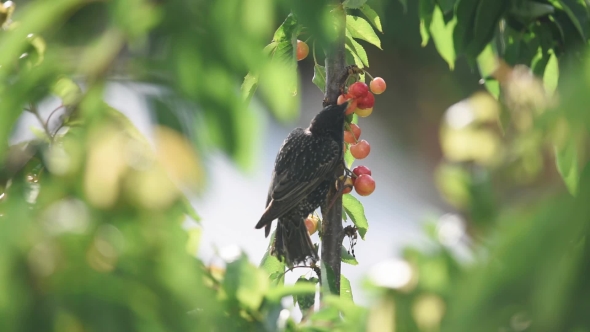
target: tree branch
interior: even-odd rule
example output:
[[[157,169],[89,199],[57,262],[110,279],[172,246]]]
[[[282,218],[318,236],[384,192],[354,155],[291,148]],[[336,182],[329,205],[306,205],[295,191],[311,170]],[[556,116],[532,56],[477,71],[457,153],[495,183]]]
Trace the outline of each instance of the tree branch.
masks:
[[[323,218],[322,227],[322,237],[321,260],[323,266],[328,267],[332,270],[335,284],[333,289],[328,285],[324,285],[331,293],[339,295],[340,291],[341,259],[341,249],[343,236],[342,217],[342,197],[337,191],[333,185],[327,197],[325,206],[322,206],[322,214]],[[345,34],[346,14],[340,2],[336,0],[337,7],[332,11],[337,28],[337,35],[331,46],[327,48],[325,64],[326,70],[326,88],[324,100],[324,106],[336,104],[338,96],[340,95],[340,89],[347,77],[346,73],[345,46]],[[344,173],[343,162],[342,166],[338,167],[334,178],[336,179]],[[335,195],[339,195],[334,204],[328,209],[329,202],[334,200]],[[328,271],[321,271],[325,276]]]

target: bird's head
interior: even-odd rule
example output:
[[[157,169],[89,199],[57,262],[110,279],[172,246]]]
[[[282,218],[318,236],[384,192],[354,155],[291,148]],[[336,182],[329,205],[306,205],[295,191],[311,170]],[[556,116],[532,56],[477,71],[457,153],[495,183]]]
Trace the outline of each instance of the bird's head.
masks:
[[[345,116],[346,118],[345,112],[350,102],[350,100],[340,105],[328,105],[313,118],[310,125],[309,129],[312,133],[316,134],[320,134],[324,132],[328,133],[332,132],[342,134],[343,130],[344,122]]]

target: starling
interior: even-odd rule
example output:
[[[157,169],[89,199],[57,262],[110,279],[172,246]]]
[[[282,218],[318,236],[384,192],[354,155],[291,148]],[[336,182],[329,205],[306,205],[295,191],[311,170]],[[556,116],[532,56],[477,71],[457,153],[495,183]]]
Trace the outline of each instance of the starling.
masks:
[[[285,259],[289,266],[300,263],[304,263],[310,258],[317,261],[318,257],[304,222],[308,215],[317,209],[325,200],[331,185],[335,182],[335,170],[343,160],[343,132],[345,116],[345,111],[348,105],[345,103],[341,105],[331,105],[326,107],[318,114],[314,118],[308,128],[296,128],[287,137],[279,151],[277,156],[267,199],[266,209],[260,220],[256,225],[256,230],[265,227],[265,236],[268,237],[272,221],[278,218],[278,223],[274,241],[271,252],[281,260]]]

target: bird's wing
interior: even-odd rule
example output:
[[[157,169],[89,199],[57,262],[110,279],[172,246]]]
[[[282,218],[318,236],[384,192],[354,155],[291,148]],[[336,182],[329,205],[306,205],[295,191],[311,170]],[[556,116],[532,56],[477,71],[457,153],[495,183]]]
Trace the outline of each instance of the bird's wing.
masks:
[[[302,129],[298,128],[292,132],[286,140],[276,160],[272,183],[268,195],[269,203],[265,212],[263,219],[272,221],[296,206],[304,198],[314,190],[333,170],[341,158],[339,152],[343,150],[337,143],[331,140],[319,139],[310,135]]]

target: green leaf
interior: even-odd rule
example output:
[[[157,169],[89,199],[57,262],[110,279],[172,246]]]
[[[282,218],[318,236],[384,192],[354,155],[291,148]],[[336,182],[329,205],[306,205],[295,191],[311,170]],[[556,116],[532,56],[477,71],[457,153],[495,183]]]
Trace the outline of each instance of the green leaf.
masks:
[[[365,50],[362,45],[359,44],[347,31],[346,36],[346,45],[350,52],[351,51],[360,61],[360,67],[358,63],[357,65],[361,68],[364,68],[364,66],[369,67],[369,63],[367,55]]]
[[[315,286],[319,281],[318,279],[313,277],[308,279],[304,276],[300,276],[298,280],[296,281],[295,285],[300,284],[313,285],[314,289],[314,293],[293,294],[293,300],[294,304],[298,304],[303,314],[314,306],[315,302]]]
[[[348,217],[344,208],[342,208],[342,217],[344,221],[348,221]]]
[[[436,48],[443,59],[448,63],[450,70],[453,70],[456,58],[456,55],[453,42],[453,33],[456,22],[455,18],[447,24],[445,24],[443,13],[440,8],[436,6],[432,17],[432,21],[430,27],[430,32]]]
[[[558,84],[559,75],[559,71],[558,60],[555,54],[552,52],[551,54],[543,75],[543,80],[545,89],[550,96],[554,94]]]
[[[420,29],[422,40],[421,46],[423,47],[427,45],[430,37],[430,28],[432,21],[433,14],[435,7],[435,0],[420,0],[419,5]]]
[[[348,8],[357,9],[364,5],[367,1],[368,0],[346,0],[342,3],[345,8]]]
[[[580,176],[580,173],[578,161],[577,140],[570,137],[564,147],[560,148],[555,147],[556,162],[558,171],[571,195],[576,196],[578,189],[578,184]]]
[[[588,17],[584,5],[576,0],[559,0],[559,2],[566,13],[584,41],[586,41],[586,37],[588,26]]]
[[[341,246],[341,258],[342,262],[352,265],[358,265],[358,262],[354,256],[349,253],[347,249],[343,246]]]
[[[454,30],[453,35],[454,45],[456,54],[461,54],[473,38],[473,28],[474,26],[476,13],[480,0],[459,0],[456,10],[457,23]]]
[[[450,13],[454,8],[457,1],[458,0],[438,0],[439,5],[441,9],[444,14]]]
[[[351,36],[355,38],[364,40],[376,46],[381,50],[381,43],[379,37],[375,33],[373,29],[369,23],[364,19],[357,16],[347,15],[346,22],[346,27]]]
[[[477,63],[480,75],[484,80],[484,84],[489,93],[498,99],[500,91],[499,82],[494,79],[489,78],[492,74],[496,68],[497,64],[496,56],[491,45],[492,44],[488,44],[480,54],[477,58]]]
[[[345,276],[341,274],[340,293],[340,297],[345,300],[349,300],[350,302],[354,302],[353,297],[352,290],[350,282]]]
[[[381,21],[378,15],[369,5],[365,4],[360,9],[362,13],[366,16],[368,20],[379,32],[383,33],[383,31]]]
[[[539,3],[534,1],[527,0],[523,1],[513,2],[510,10],[510,14],[524,21],[530,21],[535,20],[541,17],[551,14],[555,11],[554,7],[548,4]]]
[[[346,194],[342,196],[343,206],[346,212],[353,222],[358,229],[359,234],[364,241],[365,235],[368,229],[368,222],[366,218],[364,213],[364,209],[361,203],[355,197],[350,194]]]
[[[465,50],[466,54],[472,58],[476,58],[491,40],[494,34],[494,32],[501,17],[508,8],[509,0],[481,0],[477,8],[473,29],[473,39],[471,39]]]
[[[269,244],[260,264],[260,267],[267,272],[271,281],[271,285],[275,286],[284,284],[284,274],[286,266],[284,262],[279,261],[276,257],[270,254],[276,231],[273,231],[272,235],[271,233]]]
[[[316,287],[314,283],[297,283],[293,285],[281,286],[270,288],[266,294],[266,299],[271,302],[280,302],[284,297],[289,296],[298,296],[302,295],[315,294],[316,290]]]
[[[399,1],[404,9],[404,13],[407,13],[407,0],[399,0]]]
[[[346,151],[344,155],[344,159],[346,164],[349,169],[351,168],[353,163],[354,163],[355,159],[352,155],[350,151],[350,146],[348,143]]]
[[[292,37],[294,32],[298,30],[299,28],[297,21],[294,15],[289,14],[283,22],[275,32],[273,38],[274,42],[292,41]]]
[[[182,207],[183,208],[183,212],[196,222],[200,224],[201,218],[196,211],[186,196],[183,195],[181,199]]]
[[[326,265],[322,260],[321,262],[321,281],[322,293],[327,294],[338,294],[338,289],[336,283],[336,279],[333,271],[330,266]]]
[[[241,86],[242,97],[244,101],[248,104],[253,96],[258,86],[259,75],[249,72],[244,79],[244,80]]]
[[[346,53],[348,54],[347,61],[348,63],[351,59],[354,63],[354,64],[360,68],[363,68],[364,66],[363,62],[362,61],[353,49],[347,44],[345,46]]]
[[[250,310],[254,310],[258,309],[262,302],[269,287],[269,280],[263,271],[258,269],[250,263],[244,254],[239,259],[227,264],[225,276],[222,285],[229,298],[237,301]]]
[[[312,79],[312,81],[324,94],[325,90],[326,78],[326,74],[325,67],[318,64],[315,64],[314,69],[314,75]]]

